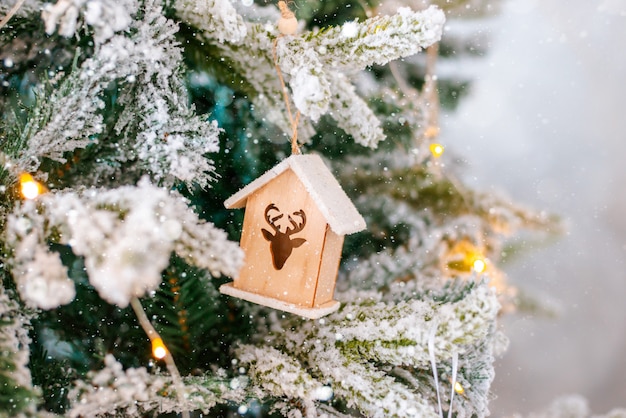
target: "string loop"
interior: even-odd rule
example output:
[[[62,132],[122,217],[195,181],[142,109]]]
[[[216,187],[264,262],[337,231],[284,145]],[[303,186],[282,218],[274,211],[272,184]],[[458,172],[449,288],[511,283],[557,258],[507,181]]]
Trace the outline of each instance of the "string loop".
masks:
[[[291,142],[291,152],[295,155],[301,154],[297,139],[300,114],[299,109],[296,113],[295,118],[291,110],[290,100],[287,91],[282,72],[278,63],[277,50],[277,45],[279,41],[286,34],[281,30],[281,34],[274,40],[272,52],[275,67],[281,87],[281,91],[284,99],[288,116],[292,131]],[[284,19],[295,21],[295,16],[291,10],[288,7],[284,0],[278,1],[278,6],[281,12],[281,21]],[[279,20],[279,27],[281,22]]]

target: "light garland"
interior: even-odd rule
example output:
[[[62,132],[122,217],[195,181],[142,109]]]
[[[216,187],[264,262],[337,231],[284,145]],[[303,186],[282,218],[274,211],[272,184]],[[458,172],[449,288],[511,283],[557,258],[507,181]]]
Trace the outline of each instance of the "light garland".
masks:
[[[472,270],[476,272],[476,273],[480,273],[484,272],[487,266],[485,261],[484,258],[480,257],[481,258],[475,258],[473,262],[472,263]]]
[[[153,357],[154,357],[159,360],[164,359],[166,356],[168,352],[167,348],[164,343],[162,339],[163,338],[156,337],[158,338],[153,338],[151,342],[152,344],[152,351]]]
[[[457,381],[454,385],[454,390],[457,394],[462,395],[466,392],[465,391],[462,385]]]
[[[160,335],[149,320],[138,298],[135,297],[130,300],[130,304],[136,315],[139,323],[152,343],[153,355],[158,359],[157,355],[164,355],[161,357],[165,362],[166,366],[172,377],[176,391],[177,396],[180,404],[184,406],[185,396],[185,387],[179,371],[170,352],[166,348]],[[182,418],[188,418],[191,416],[186,408],[181,411]]]
[[[448,268],[458,271],[467,272],[484,273],[488,267],[488,261],[480,249],[468,241],[463,240],[458,242],[450,249],[445,261]]]
[[[36,198],[46,190],[44,186],[36,180],[35,180],[31,174],[27,173],[22,173],[19,179],[20,187],[20,191],[23,197],[28,200],[32,200]]]
[[[444,151],[444,147],[441,144],[437,143],[431,143],[429,147],[430,151],[434,158],[440,158]]]

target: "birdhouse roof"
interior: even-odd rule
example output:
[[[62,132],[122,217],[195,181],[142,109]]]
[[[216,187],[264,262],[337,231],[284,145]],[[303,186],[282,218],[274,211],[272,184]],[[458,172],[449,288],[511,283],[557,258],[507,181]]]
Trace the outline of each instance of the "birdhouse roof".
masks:
[[[239,208],[246,206],[248,196],[260,188],[271,182],[276,177],[289,169],[298,177],[333,231],[340,236],[353,233],[363,230],[366,225],[364,220],[335,178],[323,161],[320,156],[313,154],[306,155],[292,155],[244,187],[224,202],[225,207],[230,209]]]

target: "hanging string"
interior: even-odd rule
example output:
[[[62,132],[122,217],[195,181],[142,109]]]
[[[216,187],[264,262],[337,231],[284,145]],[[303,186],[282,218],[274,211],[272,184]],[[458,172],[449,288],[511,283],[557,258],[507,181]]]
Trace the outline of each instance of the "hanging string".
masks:
[[[443,418],[443,412],[441,402],[437,369],[436,359],[434,349],[434,344],[435,336],[438,324],[435,322],[432,326],[429,334],[428,343],[428,348],[435,384],[440,418]]]
[[[25,1],[26,0],[18,0],[16,3],[3,19],[0,22],[0,29],[2,29],[15,14],[20,8]]]
[[[426,69],[425,82],[423,92],[428,103],[428,110],[426,116],[426,130],[424,134],[427,139],[433,139],[439,135],[439,97],[437,85],[437,78],[435,74],[435,67],[438,57],[438,42],[426,48]]]
[[[426,69],[424,79],[424,83],[421,94],[416,88],[409,85],[401,74],[395,61],[389,62],[389,67],[393,77],[397,83],[400,90],[403,92],[404,96],[411,99],[416,98],[420,101],[424,109],[425,117],[425,129],[422,137],[430,141],[439,135],[439,115],[440,111],[439,96],[437,86],[437,78],[435,74],[435,67],[438,57],[438,42],[426,48]]]
[[[273,55],[275,67],[276,69],[281,86],[281,89],[286,106],[288,116],[290,124],[292,129],[291,146],[291,150],[292,154],[301,154],[298,144],[297,139],[297,129],[300,115],[300,111],[298,110],[294,119],[291,109],[290,102],[288,95],[286,87],[282,74],[279,64],[278,66],[276,48],[278,40],[283,36],[282,34],[274,40],[273,51]]]
[[[458,366],[458,352],[454,352],[453,354],[452,363],[452,376],[451,385],[450,406],[448,412],[448,418],[451,418],[452,416],[453,401],[455,392],[457,374]]]
[[[130,300],[130,304],[136,315],[140,325],[149,338],[151,342],[157,339],[162,341],[161,337],[149,320],[138,298],[134,297]],[[182,409],[185,401],[185,388],[179,371],[169,350],[166,349],[164,360],[172,378],[172,380],[176,389],[178,400]],[[190,418],[189,410],[183,409],[181,414],[183,418]]]
[[[291,108],[290,102],[283,76],[277,58],[277,44],[280,38],[286,35],[294,34],[297,27],[297,22],[295,19],[295,15],[290,11],[285,2],[281,0],[278,2],[278,6],[281,12],[281,18],[278,23],[278,26],[281,33],[274,41],[272,51],[274,64],[281,86],[281,90],[286,107],[288,116],[292,131],[291,144],[291,150],[292,154],[301,154],[297,139],[297,131],[300,115],[300,111],[298,110],[294,118]]]

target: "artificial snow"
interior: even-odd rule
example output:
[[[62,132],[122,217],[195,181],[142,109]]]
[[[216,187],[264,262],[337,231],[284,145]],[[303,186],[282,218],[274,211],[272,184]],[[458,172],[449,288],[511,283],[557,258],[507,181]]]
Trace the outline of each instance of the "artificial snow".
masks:
[[[292,155],[243,188],[224,202],[226,208],[240,208],[245,206],[249,195],[270,182],[279,175],[289,169],[293,171],[302,183],[306,191],[310,195],[332,230],[339,235],[351,234],[362,230],[366,227],[364,219],[358,212],[333,175],[320,157],[315,154]]]
[[[180,18],[204,32],[204,36],[217,39],[220,43],[227,42],[241,42],[245,40],[248,30],[242,18],[237,12],[229,0],[205,0],[200,2],[189,0],[183,0],[175,2],[174,6]]]
[[[220,7],[216,17],[209,14],[209,9],[199,9],[194,1],[176,2],[177,11],[180,17],[199,29],[206,40],[216,45],[223,57],[231,63],[256,93],[250,97],[256,108],[263,109],[263,117],[279,127],[290,138],[293,133],[293,126],[288,117],[276,71],[273,65],[275,53],[286,83],[291,91],[291,99],[302,115],[298,129],[298,139],[305,144],[314,134],[311,121],[315,122],[325,115],[332,117],[359,144],[373,148],[384,138],[380,123],[363,99],[357,95],[346,75],[352,75],[375,63],[385,64],[392,60],[412,55],[438,41],[441,36],[445,19],[443,12],[435,7],[416,12],[405,9],[393,16],[376,17],[360,22],[348,22],[342,26],[296,36],[278,38],[275,45],[276,34],[274,22],[248,22],[230,17],[223,19],[227,6]],[[257,14],[256,20],[266,19],[273,14]],[[217,7],[220,2],[209,1],[207,7]],[[246,28],[246,36],[242,37],[243,30],[240,25]]]
[[[61,263],[59,255],[48,250],[47,241],[51,234],[58,234],[58,242],[69,245],[75,254],[83,257],[89,280],[104,300],[125,308],[133,297],[140,297],[156,289],[161,281],[161,272],[168,266],[172,252],[177,254],[191,264],[206,269],[214,276],[222,274],[235,276],[244,257],[237,244],[227,240],[224,232],[201,220],[191,211],[186,200],[176,193],[154,186],[145,179],[136,186],[125,186],[110,190],[88,189],[80,194],[73,192],[51,192],[40,197],[36,206],[34,202],[27,202],[10,215],[7,224],[7,243],[15,249],[14,272],[20,294],[24,300],[40,308],[51,309],[70,302],[74,296],[73,282],[67,277],[67,270]]]
[[[42,11],[42,15],[45,25],[46,33],[51,34],[58,30],[60,36],[69,37],[74,35],[78,26],[82,23],[78,20],[83,14],[85,23],[93,29],[95,42],[99,44],[111,38],[115,33],[128,29],[132,21],[131,15],[137,11],[138,5],[136,0],[113,1],[109,0],[58,0],[56,4],[46,4]]]

